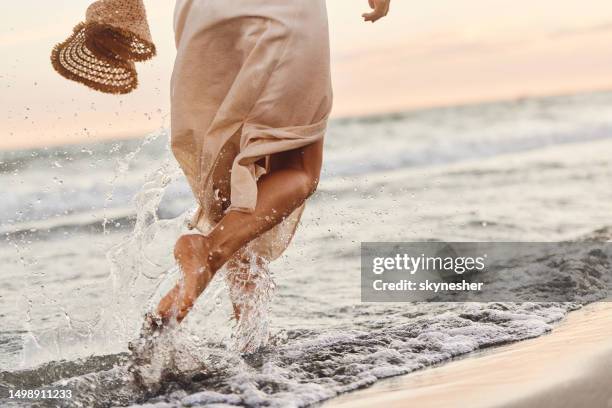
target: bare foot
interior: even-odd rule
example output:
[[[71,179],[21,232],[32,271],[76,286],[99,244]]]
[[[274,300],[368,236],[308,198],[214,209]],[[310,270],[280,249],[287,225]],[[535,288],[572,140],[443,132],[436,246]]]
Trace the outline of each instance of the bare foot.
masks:
[[[157,308],[157,313],[164,324],[168,323],[173,316],[179,323],[185,318],[193,306],[198,297],[206,288],[215,274],[210,265],[210,246],[208,238],[202,235],[194,234],[191,235],[183,235],[177,241],[174,252],[175,257],[182,273],[182,277],[175,287],[168,292],[160,302]]]

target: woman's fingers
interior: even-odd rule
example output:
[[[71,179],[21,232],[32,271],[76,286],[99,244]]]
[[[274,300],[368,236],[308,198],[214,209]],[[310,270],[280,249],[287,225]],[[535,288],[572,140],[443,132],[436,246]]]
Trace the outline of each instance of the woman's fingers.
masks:
[[[370,12],[362,14],[364,21],[369,21],[374,22],[383,17],[387,15],[390,7],[390,0],[368,0],[370,7],[374,10]]]
[[[382,11],[379,9],[375,9],[371,12],[362,14],[362,16],[364,19],[364,21],[370,21],[374,22],[379,19],[383,16]]]

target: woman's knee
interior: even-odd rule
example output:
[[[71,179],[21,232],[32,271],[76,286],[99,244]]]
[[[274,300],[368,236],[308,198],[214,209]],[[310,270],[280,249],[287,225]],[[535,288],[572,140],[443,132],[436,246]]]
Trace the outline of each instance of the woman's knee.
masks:
[[[299,174],[298,178],[298,182],[301,194],[304,198],[310,197],[316,190],[318,186],[319,179],[319,175],[306,171],[302,170],[297,173]]]

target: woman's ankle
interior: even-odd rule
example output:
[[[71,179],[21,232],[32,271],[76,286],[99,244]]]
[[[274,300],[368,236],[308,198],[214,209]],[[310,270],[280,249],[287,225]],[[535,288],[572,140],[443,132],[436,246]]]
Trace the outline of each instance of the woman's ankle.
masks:
[[[232,257],[237,250],[238,249],[232,248],[234,242],[227,242],[227,234],[218,234],[213,230],[210,235],[205,236],[208,253],[208,260],[212,270],[215,272],[224,266]]]
[[[215,272],[221,268],[228,261],[232,254],[229,252],[225,246],[216,244],[213,240],[207,237],[208,251],[208,259],[211,269]]]

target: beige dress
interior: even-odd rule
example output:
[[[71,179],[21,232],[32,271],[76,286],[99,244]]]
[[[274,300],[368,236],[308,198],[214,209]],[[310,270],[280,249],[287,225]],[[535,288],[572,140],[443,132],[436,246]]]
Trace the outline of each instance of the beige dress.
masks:
[[[226,211],[254,211],[257,199],[257,179],[269,169],[269,155],[302,147],[321,140],[324,136],[332,103],[329,58],[329,43],[325,0],[176,0],[175,25],[177,55],[172,78],[171,101],[172,105],[171,132],[172,149],[187,178],[199,205],[191,225],[206,234],[222,216],[224,205],[216,190],[224,183],[231,185],[230,204]],[[259,255],[271,260],[279,256],[289,243],[303,210],[303,205],[280,224],[251,243],[250,247]]]

